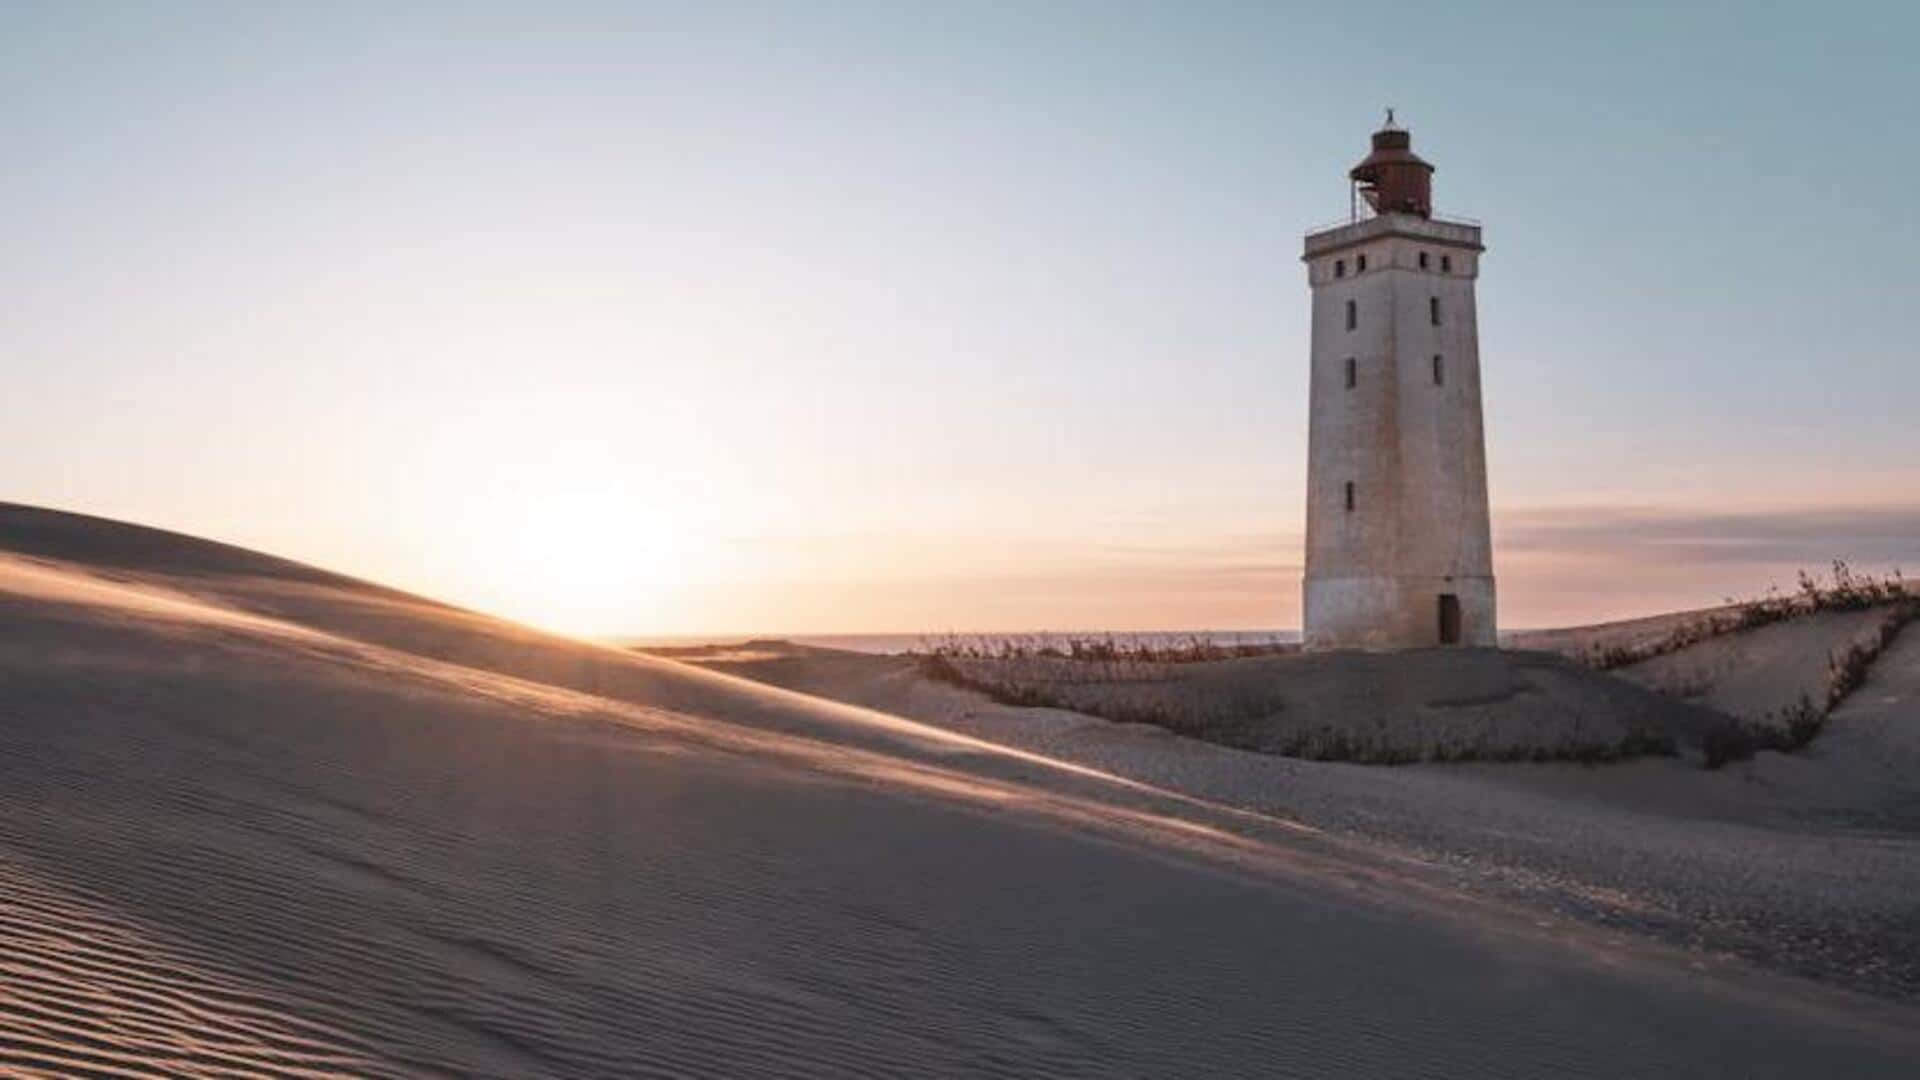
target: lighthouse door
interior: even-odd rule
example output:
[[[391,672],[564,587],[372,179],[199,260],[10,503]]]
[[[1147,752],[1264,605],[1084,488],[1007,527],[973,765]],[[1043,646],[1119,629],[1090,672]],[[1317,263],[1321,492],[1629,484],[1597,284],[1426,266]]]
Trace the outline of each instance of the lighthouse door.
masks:
[[[1460,606],[1457,594],[1441,594],[1438,598],[1438,616],[1439,640],[1442,645],[1455,645],[1460,643],[1462,635],[1462,619]]]

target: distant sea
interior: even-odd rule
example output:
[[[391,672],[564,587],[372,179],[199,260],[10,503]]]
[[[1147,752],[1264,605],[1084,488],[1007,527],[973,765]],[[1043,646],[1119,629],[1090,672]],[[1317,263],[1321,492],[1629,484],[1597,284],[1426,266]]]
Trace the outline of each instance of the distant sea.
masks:
[[[955,640],[978,642],[1016,641],[1038,643],[1076,639],[1113,640],[1117,642],[1161,647],[1196,641],[1225,646],[1299,642],[1298,630],[1277,630],[1101,631],[1005,633],[944,633],[842,634],[813,635],[801,634],[675,635],[625,636],[612,639],[629,647],[687,647],[736,644],[751,640],[780,640],[799,644],[881,655],[921,650],[932,644]]]

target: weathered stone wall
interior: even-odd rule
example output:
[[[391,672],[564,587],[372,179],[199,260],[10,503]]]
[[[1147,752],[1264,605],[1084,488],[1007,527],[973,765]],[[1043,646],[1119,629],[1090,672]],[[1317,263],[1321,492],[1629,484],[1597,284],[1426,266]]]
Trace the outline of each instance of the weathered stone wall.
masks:
[[[1309,648],[1429,646],[1440,642],[1440,595],[1459,597],[1463,644],[1495,645],[1496,627],[1474,295],[1480,248],[1478,227],[1403,215],[1386,215],[1309,236],[1306,258],[1313,293],[1306,577],[1304,592],[1304,634]],[[1356,325],[1348,327],[1348,303],[1352,303]],[[1438,381],[1432,358],[1441,357]]]

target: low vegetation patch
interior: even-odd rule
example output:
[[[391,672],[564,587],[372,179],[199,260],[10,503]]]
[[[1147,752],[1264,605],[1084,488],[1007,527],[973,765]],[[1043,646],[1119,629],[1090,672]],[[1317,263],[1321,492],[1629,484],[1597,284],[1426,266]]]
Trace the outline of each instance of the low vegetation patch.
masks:
[[[980,693],[996,703],[1015,707],[1060,709],[1122,723],[1137,723],[1236,748],[1310,760],[1392,765],[1421,762],[1572,761],[1597,764],[1677,751],[1675,739],[1635,717],[1625,725],[1604,720],[1536,723],[1515,719],[1514,709],[1541,710],[1541,697],[1515,671],[1546,663],[1563,678],[1580,670],[1561,658],[1477,651],[1419,658],[1372,657],[1272,663],[1270,658],[1298,647],[1234,647],[1212,663],[1196,659],[1192,647],[1108,650],[1059,644],[1036,649],[1017,641],[933,643],[916,656],[925,677]],[[1416,683],[1440,669],[1457,670],[1463,666],[1482,670],[1422,691],[1404,708],[1379,701],[1343,701],[1326,696],[1330,687],[1357,691],[1363,699],[1383,681]],[[1282,686],[1303,697],[1292,704],[1281,693]],[[1409,674],[1406,663],[1425,672]]]
[[[1223,642],[1199,633],[1182,636],[1073,635],[1040,633],[1023,635],[950,635],[922,640],[918,654],[963,659],[1007,661],[1034,660],[1070,660],[1089,665],[1110,665],[1115,670],[1134,670],[1161,665],[1215,662],[1230,659],[1299,653],[1300,645],[1270,637],[1263,640]]]
[[[1854,573],[1846,562],[1836,559],[1832,564],[1830,584],[1802,569],[1798,575],[1798,591],[1787,595],[1773,588],[1765,597],[1729,603],[1729,607],[1678,626],[1661,638],[1635,643],[1595,643],[1576,657],[1579,661],[1596,670],[1610,670],[1669,654],[1715,637],[1752,630],[1789,619],[1822,612],[1851,612],[1884,605],[1907,610],[1920,600],[1920,590],[1902,578],[1898,571],[1880,579]]]

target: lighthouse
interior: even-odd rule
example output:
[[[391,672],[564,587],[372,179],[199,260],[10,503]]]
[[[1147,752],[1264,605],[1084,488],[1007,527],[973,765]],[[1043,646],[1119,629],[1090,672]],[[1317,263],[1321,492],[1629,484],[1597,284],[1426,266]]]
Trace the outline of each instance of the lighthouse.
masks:
[[[1372,135],[1371,153],[1350,171],[1350,219],[1306,235],[1303,256],[1311,292],[1310,400],[1303,627],[1307,649],[1384,649],[1497,644],[1475,292],[1483,246],[1479,224],[1434,216],[1431,195],[1432,166],[1413,152],[1410,132],[1395,125],[1389,110],[1387,124]]]

